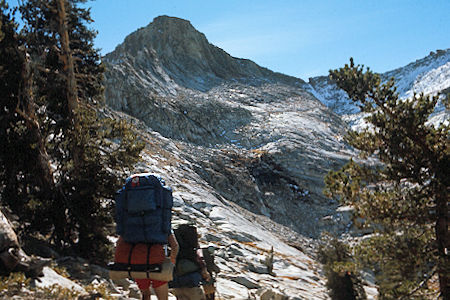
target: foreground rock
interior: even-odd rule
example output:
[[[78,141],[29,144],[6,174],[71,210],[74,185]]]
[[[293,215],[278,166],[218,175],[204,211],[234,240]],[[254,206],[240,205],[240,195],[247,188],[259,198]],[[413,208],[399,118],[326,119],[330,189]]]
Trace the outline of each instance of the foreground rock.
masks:
[[[24,272],[29,277],[36,277],[42,275],[42,270],[46,265],[50,264],[50,260],[37,257],[30,257],[23,251],[19,243],[16,235],[9,221],[0,210],[0,275],[7,275],[12,272]]]

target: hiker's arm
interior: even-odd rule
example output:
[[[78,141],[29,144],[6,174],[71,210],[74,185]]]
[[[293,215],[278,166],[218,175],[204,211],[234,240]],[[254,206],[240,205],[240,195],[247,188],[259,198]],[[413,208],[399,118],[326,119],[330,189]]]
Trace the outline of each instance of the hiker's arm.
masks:
[[[202,249],[198,249],[197,252],[197,262],[199,265],[201,269],[201,274],[204,280],[208,281],[206,282],[210,281],[211,277],[207,269],[205,260],[203,256],[203,252]]]
[[[177,255],[179,250],[179,246],[175,236],[174,234],[170,234],[168,238],[168,242],[171,249],[170,256],[170,258],[173,264],[175,264]]]
[[[211,276],[206,267],[202,267],[204,268],[201,268],[201,275],[203,279],[207,282],[209,282],[211,280]]]

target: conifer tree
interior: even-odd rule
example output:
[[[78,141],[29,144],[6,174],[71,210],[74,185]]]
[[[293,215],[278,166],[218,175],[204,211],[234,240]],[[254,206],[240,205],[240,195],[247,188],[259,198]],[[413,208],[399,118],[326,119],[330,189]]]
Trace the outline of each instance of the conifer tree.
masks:
[[[450,272],[448,220],[448,190],[450,177],[449,150],[449,125],[443,124],[436,126],[427,123],[438,101],[438,96],[415,95],[410,99],[405,100],[399,99],[392,79],[385,83],[381,83],[380,77],[362,66],[356,66],[351,58],[350,64],[338,70],[330,71],[330,76],[368,116],[365,119],[369,127],[359,132],[350,131],[346,138],[350,145],[359,150],[362,158],[375,157],[379,164],[371,165],[351,161],[338,172],[331,171],[325,179],[326,185],[325,194],[355,207],[355,217],[363,221],[361,225],[373,227],[375,233],[362,242],[357,249],[358,257],[376,270],[379,287],[380,299],[427,299],[439,293],[441,299],[450,300]]]
[[[40,223],[31,223],[31,227],[44,233],[52,232],[51,240],[60,248],[69,247],[85,257],[101,260],[107,250],[106,228],[112,221],[107,199],[111,199],[121,180],[121,174],[138,160],[143,144],[137,141],[130,125],[123,121],[117,121],[107,117],[103,99],[103,69],[98,51],[93,48],[94,32],[85,26],[92,21],[88,10],[77,5],[86,1],[50,0],[30,0],[22,2],[19,8],[25,23],[21,39],[17,38],[16,25],[11,23],[12,32],[5,35],[1,42],[10,44],[0,50],[9,55],[1,57],[3,85],[8,89],[2,89],[2,107],[6,113],[0,121],[1,135],[10,138],[0,152],[0,163],[5,167],[1,173],[2,197],[22,218],[24,222],[39,218]],[[46,171],[47,184],[34,184],[32,180],[39,181]],[[2,13],[2,23],[8,16]],[[29,214],[23,215],[24,206]],[[38,164],[37,158],[41,158],[42,165]],[[16,124],[10,129],[9,124]],[[21,202],[14,198],[22,198]]]
[[[29,59],[26,52],[21,45],[20,39],[17,32],[17,26],[6,3],[1,0],[0,5],[2,35],[0,39],[0,140],[1,138],[0,161],[1,168],[0,175],[0,189],[2,193],[2,205],[8,205],[16,211],[20,211],[27,221],[40,226],[43,231],[50,226],[50,222],[43,218],[41,201],[46,201],[51,197],[52,181],[52,172],[49,162],[49,157],[46,150],[32,90],[32,76]]]

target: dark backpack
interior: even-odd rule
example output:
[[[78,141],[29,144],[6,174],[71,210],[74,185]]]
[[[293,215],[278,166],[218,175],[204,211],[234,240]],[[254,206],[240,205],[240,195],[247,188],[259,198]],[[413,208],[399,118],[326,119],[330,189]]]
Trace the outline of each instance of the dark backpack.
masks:
[[[179,251],[177,259],[188,259],[193,261],[197,261],[197,256],[196,252],[199,246],[197,231],[197,228],[192,224],[180,224],[174,229],[174,233],[176,238],[179,245]]]
[[[148,173],[131,175],[126,181],[123,187],[117,192],[115,202],[116,207],[115,211],[116,231],[126,242],[133,243],[167,244],[167,240],[171,230],[171,209],[173,205],[172,191],[170,187],[166,186],[162,179],[154,175]]]
[[[179,245],[179,250],[176,263],[175,270],[175,275],[180,276],[196,271],[200,269],[198,262],[197,254],[197,250],[199,246],[197,231],[197,228],[192,224],[179,224],[174,230],[175,236]]]

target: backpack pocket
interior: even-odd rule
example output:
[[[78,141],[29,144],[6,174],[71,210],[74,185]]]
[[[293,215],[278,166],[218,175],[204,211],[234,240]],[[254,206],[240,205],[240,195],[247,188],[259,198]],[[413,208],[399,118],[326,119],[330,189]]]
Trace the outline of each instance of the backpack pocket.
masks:
[[[127,191],[126,200],[126,209],[130,215],[135,215],[144,214],[149,211],[155,210],[158,206],[157,199],[157,195],[158,191],[153,188],[145,187],[140,188],[134,188]]]

